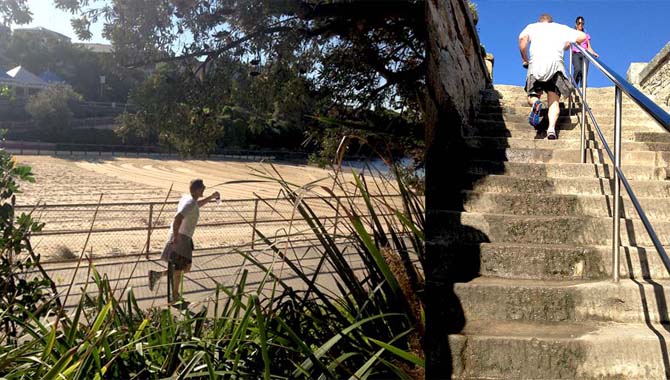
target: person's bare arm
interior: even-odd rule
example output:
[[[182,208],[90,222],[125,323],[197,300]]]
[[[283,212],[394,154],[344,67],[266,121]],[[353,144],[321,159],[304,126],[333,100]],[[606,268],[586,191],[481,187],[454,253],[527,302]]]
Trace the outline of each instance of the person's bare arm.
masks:
[[[519,48],[521,56],[523,66],[526,67],[528,66],[528,48],[529,38],[528,34],[523,36],[519,37]]]
[[[209,202],[220,198],[220,195],[218,191],[215,191],[215,192],[209,195],[209,196],[198,201],[198,206],[201,207]]]
[[[591,46],[590,39],[587,43],[587,50],[593,55],[597,58],[599,57],[599,54],[594,51]]]
[[[183,215],[179,214],[177,214],[174,219],[172,225],[172,232],[173,230],[172,238],[172,242],[173,244],[177,244],[179,240],[179,229],[182,223],[183,219]]]

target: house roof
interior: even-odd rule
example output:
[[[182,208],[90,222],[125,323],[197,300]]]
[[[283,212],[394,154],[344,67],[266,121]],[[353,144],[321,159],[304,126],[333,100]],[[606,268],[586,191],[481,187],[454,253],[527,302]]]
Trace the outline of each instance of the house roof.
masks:
[[[39,78],[48,83],[65,83],[65,81],[61,77],[54,73],[48,70],[40,74]]]
[[[43,88],[47,86],[47,82],[41,79],[21,66],[18,66],[8,71],[7,70],[7,75],[14,79],[17,85],[25,87],[38,88]]]

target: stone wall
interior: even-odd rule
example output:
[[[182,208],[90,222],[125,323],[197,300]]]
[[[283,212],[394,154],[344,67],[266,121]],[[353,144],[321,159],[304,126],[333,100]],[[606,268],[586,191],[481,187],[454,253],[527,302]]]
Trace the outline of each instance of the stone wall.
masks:
[[[424,268],[426,279],[426,325],[428,333],[426,337],[426,379],[450,378],[452,354],[449,349],[448,334],[459,331],[462,326],[458,303],[453,291],[453,282],[459,280],[461,268],[455,264],[462,253],[450,239],[450,222],[444,211],[462,209],[461,189],[467,186],[465,150],[461,129],[472,124],[480,105],[481,93],[490,83],[487,69],[474,23],[465,0],[426,0],[426,11],[428,66],[425,116],[426,126],[426,260]],[[461,226],[453,226],[454,231]]]
[[[643,67],[638,63],[631,64],[628,71],[628,80],[666,110],[670,107],[670,44],[668,42],[652,60]]]

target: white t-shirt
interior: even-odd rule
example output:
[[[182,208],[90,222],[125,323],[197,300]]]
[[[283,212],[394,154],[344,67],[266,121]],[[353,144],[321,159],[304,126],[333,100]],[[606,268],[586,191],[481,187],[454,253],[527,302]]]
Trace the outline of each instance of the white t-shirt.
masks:
[[[177,214],[181,214],[183,218],[182,222],[179,229],[179,234],[185,235],[192,238],[199,218],[199,207],[196,200],[189,194],[184,194],[180,200],[178,204],[177,210]]]
[[[532,75],[536,80],[543,81],[547,81],[557,72],[561,72],[565,75],[563,57],[565,48],[567,43],[576,41],[580,34],[580,32],[565,25],[552,22],[537,22],[526,26],[523,31],[519,34],[519,39],[528,35],[530,43],[530,58],[528,71],[528,75]]]

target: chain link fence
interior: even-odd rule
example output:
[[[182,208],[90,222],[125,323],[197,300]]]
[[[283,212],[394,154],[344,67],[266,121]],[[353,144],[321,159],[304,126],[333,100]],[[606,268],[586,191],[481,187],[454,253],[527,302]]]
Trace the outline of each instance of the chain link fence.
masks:
[[[85,245],[87,253],[97,258],[138,254],[153,254],[161,252],[167,239],[176,210],[176,201],[164,202],[80,204],[17,206],[17,213],[31,213],[35,220],[46,224],[41,232],[33,234],[31,241],[36,252],[48,261],[70,260],[78,257]],[[273,241],[290,238],[292,242],[308,241],[315,238],[313,228],[299,212],[292,200],[285,198],[227,200],[217,204],[213,202],[201,207],[199,223],[194,236],[196,250],[244,246],[264,245],[258,232]],[[356,214],[363,217],[370,216],[362,196],[322,197],[314,196],[301,199],[314,213],[319,223],[334,236],[348,233],[341,223],[347,214],[344,209],[355,210]],[[401,195],[373,196],[372,201],[377,203],[375,210],[379,210],[380,215],[391,215],[393,209],[401,209]]]

